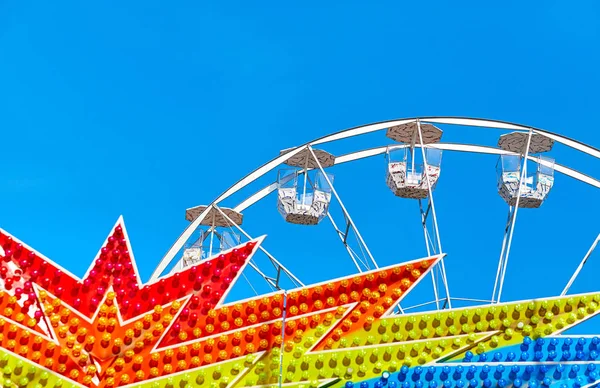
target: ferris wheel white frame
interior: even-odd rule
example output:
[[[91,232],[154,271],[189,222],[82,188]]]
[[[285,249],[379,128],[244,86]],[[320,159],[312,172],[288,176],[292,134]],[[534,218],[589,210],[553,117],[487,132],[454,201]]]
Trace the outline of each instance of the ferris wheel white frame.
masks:
[[[341,208],[346,222],[345,232],[340,230],[329,212],[327,216],[359,272],[371,269],[370,264],[377,268],[377,263],[340,197],[314,152],[314,146],[380,131],[403,124],[416,123],[418,128],[418,142],[414,139],[412,144],[399,144],[359,150],[335,157],[333,166],[385,154],[390,147],[420,149],[426,166],[425,149],[432,148],[447,151],[454,151],[481,154],[508,155],[517,155],[541,165],[550,164],[544,158],[529,155],[529,143],[533,134],[542,135],[552,140],[596,158],[600,160],[600,150],[576,140],[551,132],[533,127],[503,121],[463,117],[413,117],[368,124],[333,133],[287,150],[251,172],[230,187],[206,207],[187,227],[167,252],[151,276],[151,281],[159,278],[176,257],[211,209],[217,209],[236,228],[249,239],[250,235],[232,220],[221,210],[220,205],[223,201],[274,169],[303,150],[308,150],[315,159]],[[525,132],[528,136],[527,145],[523,155],[488,145],[447,143],[424,144],[421,129],[421,123],[466,126]],[[509,207],[509,213],[492,296],[490,300],[458,298],[451,298],[443,258],[439,263],[437,275],[442,282],[443,289],[438,290],[435,277],[435,272],[431,270],[435,300],[426,304],[436,303],[436,308],[440,310],[440,302],[445,302],[442,308],[452,308],[452,300],[462,300],[491,303],[500,303],[517,215],[521,188],[519,184],[515,207]],[[427,174],[428,199],[419,202],[422,222],[428,255],[443,254],[441,239],[438,227],[432,186]],[[277,273],[270,277],[255,264],[250,262],[250,266],[266,280],[272,288],[279,288],[279,279],[281,274],[287,275],[294,285],[299,286],[304,284],[279,261],[261,246]],[[232,209],[240,213],[278,189],[278,182],[276,181],[249,196]],[[568,167],[554,163],[553,170],[600,189],[600,180]],[[348,246],[347,239],[350,229],[354,232],[359,242],[367,253],[365,260],[358,260],[358,255]],[[566,294],[577,277],[600,239],[599,235],[569,281],[562,294]],[[427,223],[430,213],[432,218],[432,229],[430,233]],[[523,170],[519,181],[523,181]],[[306,173],[308,169],[304,169],[301,173]],[[438,296],[443,291],[444,297]],[[399,306],[399,313],[404,311]]]

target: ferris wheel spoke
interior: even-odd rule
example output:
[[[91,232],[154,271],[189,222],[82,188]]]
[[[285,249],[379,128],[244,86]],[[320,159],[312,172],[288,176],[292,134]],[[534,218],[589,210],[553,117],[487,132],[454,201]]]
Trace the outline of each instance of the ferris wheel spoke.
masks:
[[[338,227],[330,212],[327,212],[327,217],[331,223],[332,226],[350,257],[354,263],[358,272],[363,272],[363,270],[370,270],[369,266],[366,261],[358,255],[356,253],[348,243],[348,235],[351,225],[346,218],[346,229],[343,233]],[[360,264],[364,265],[361,268]]]
[[[374,258],[355,224],[345,206],[329,177],[326,173],[321,163],[317,157],[312,147],[308,145],[308,149],[314,158],[318,167],[336,199],[337,200],[348,223],[352,228],[357,237],[361,244],[364,248],[375,268],[379,268]]]
[[[276,279],[276,283],[272,285],[277,289],[281,289],[279,285],[279,275],[282,271],[296,286],[304,286],[304,284],[290,271],[260,244],[259,248],[269,259],[271,263],[274,267],[277,272],[277,276],[274,278],[271,277],[270,279]],[[239,225],[224,212],[219,206],[213,205],[221,214],[227,221],[249,239],[253,237],[249,234]],[[266,275],[262,274],[262,276],[266,279]]]
[[[505,253],[503,260],[501,273],[498,284],[498,292],[496,300],[496,303],[500,303],[510,253],[517,215],[521,198],[521,194],[523,187],[523,183],[527,175],[527,162],[529,154],[533,130],[530,129],[527,139],[526,146],[524,151],[523,166],[518,182],[517,181],[518,187],[516,197],[516,201],[511,219]]]
[[[586,254],[582,260],[579,265],[562,292],[561,296],[567,295],[566,294],[576,279],[591,255],[600,241],[600,234],[598,234],[598,235],[594,241]]]
[[[433,187],[429,172],[429,166],[427,160],[423,138],[423,134],[420,120],[417,120],[417,128],[416,135],[418,139],[421,151],[423,161],[424,175],[427,183],[428,199],[427,209],[424,213],[421,202],[419,200],[419,204],[422,216],[422,223],[424,224],[426,236],[426,241],[429,234],[427,228],[427,218],[431,212],[433,227],[433,232],[435,236],[436,250],[434,250],[434,254],[441,254],[443,251],[434,201],[433,194]],[[444,257],[436,264],[440,266],[440,276],[443,283],[445,294],[446,303],[448,308],[452,308],[448,283],[444,263]],[[432,271],[432,278],[434,285],[434,292],[436,303],[439,309],[439,302],[438,289],[435,283],[434,271]],[[430,256],[429,247],[428,249],[428,253]],[[425,243],[429,246],[428,242]]]

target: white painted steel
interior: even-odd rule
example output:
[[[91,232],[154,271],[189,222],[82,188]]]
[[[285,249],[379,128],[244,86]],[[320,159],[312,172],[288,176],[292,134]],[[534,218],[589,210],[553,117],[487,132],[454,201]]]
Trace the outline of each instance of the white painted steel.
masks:
[[[247,185],[270,171],[289,158],[303,149],[299,147],[285,154],[278,156],[252,172],[233,185],[216,199],[212,204],[217,204]],[[190,223],[173,245],[167,252],[152,275],[150,281],[157,279],[168,266],[193,233],[198,227],[203,219],[208,214],[210,207],[207,207],[194,221]]]
[[[432,218],[436,235],[437,244],[438,254],[443,252],[436,215],[435,204],[433,198],[433,190],[429,174],[427,161],[423,139],[421,126],[421,122],[417,120],[418,135],[423,161],[423,168],[427,181],[429,201],[431,206]],[[449,290],[443,258],[442,258],[439,263],[441,270],[441,275],[445,290],[448,308],[452,308]],[[436,294],[436,304],[438,299]],[[413,155],[413,164],[415,159]],[[432,268],[432,273],[434,272]]]
[[[517,197],[511,223],[510,232],[507,244],[506,254],[505,255],[503,268],[499,284],[499,288],[496,302],[500,303],[507,268],[515,225],[517,215],[521,196],[522,183],[527,176],[527,162],[529,154],[529,150],[531,142],[533,131],[530,129],[523,160],[524,160],[520,178],[518,184]]]
[[[549,132],[537,129],[534,129],[534,132],[541,134],[550,138],[558,142],[585,153],[600,159],[600,150],[577,141],[569,138],[565,137]]]
[[[296,283],[295,286],[304,286],[304,283],[301,281],[261,245],[259,248],[271,261],[275,266],[280,268],[292,281]],[[252,238],[241,226],[236,223],[226,214],[223,211],[220,207],[213,205],[228,221],[250,240],[252,240]],[[263,278],[267,279],[266,275],[263,274]]]
[[[210,204],[218,204],[225,199],[267,173],[283,162],[309,145],[314,145],[326,143],[370,133],[385,129],[390,127],[420,120],[424,122],[441,124],[469,126],[485,128],[494,128],[504,130],[531,130],[532,128],[513,123],[485,119],[461,117],[415,117],[375,123],[356,127],[334,133],[314,140],[294,148],[290,148],[288,152],[273,159],[244,177],[228,189]],[[190,237],[206,215],[206,210],[185,229],[165,255],[152,275],[151,280],[157,279]],[[597,158],[600,158],[600,150],[577,141],[548,131],[533,128],[533,131],[551,138],[556,141]],[[336,164],[347,162],[381,154],[386,151],[383,147],[378,149],[366,150],[336,158]],[[596,187],[600,187],[600,181],[586,175],[562,166],[555,165],[555,170]],[[458,151],[487,153],[494,148],[470,145],[453,145],[435,144],[436,148],[448,147]],[[274,190],[272,184],[247,199],[235,208],[239,211],[245,209]],[[481,147],[479,151],[474,150]]]
[[[580,263],[578,267],[570,279],[563,291],[562,290],[561,296],[565,296],[568,291],[578,276],[581,271],[594,250],[599,242],[600,242],[600,234],[598,234],[598,235],[591,246],[586,254]]]
[[[494,147],[468,144],[450,143],[438,143],[434,145],[425,145],[425,148],[434,148],[447,151],[466,152],[473,153],[497,155],[517,155],[517,154]],[[346,163],[384,154],[388,147],[383,146],[354,152],[340,156],[336,158],[335,165]],[[234,210],[241,212],[262,199],[277,189],[277,182],[274,182],[249,197],[234,208]],[[598,188],[600,188],[600,181],[570,168],[554,163],[554,170],[563,174]],[[549,162],[534,156],[529,156],[528,159],[544,165],[551,166]],[[397,145],[389,148],[394,149],[406,148],[409,145]],[[417,143],[416,147],[421,147]]]
[[[335,188],[332,183],[327,174],[314,154],[312,147],[308,146],[311,152],[315,158],[318,166],[322,173],[324,177],[341,207],[344,214],[354,230],[356,235],[365,249],[367,253],[375,268],[379,268],[376,262],[364,240],[358,229],[352,219]]]

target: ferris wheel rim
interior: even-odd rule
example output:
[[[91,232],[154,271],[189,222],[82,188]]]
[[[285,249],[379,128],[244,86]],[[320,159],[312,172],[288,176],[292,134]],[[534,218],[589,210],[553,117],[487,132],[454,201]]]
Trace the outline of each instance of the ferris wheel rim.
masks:
[[[469,126],[483,128],[497,129],[506,131],[515,130],[541,134],[569,147],[585,153],[594,157],[600,159],[600,150],[583,142],[543,129],[511,122],[492,119],[465,117],[467,116],[419,116],[408,118],[392,119],[353,127],[328,134],[307,142],[298,146],[289,148],[250,172],[232,185],[208,205],[206,209],[193,221],[187,227],[180,236],[166,253],[151,276],[151,280],[158,278],[173,260],[179,251],[197,228],[211,206],[216,206],[230,196],[266,174],[282,163],[302,150],[315,145],[329,143],[344,139],[384,130],[390,126],[422,121],[428,123],[433,123],[457,126]],[[600,181],[572,169],[572,171],[580,176],[594,179],[598,184],[587,183],[600,188]],[[571,170],[567,167],[558,165],[565,171]],[[270,184],[266,189],[271,189],[274,184]]]

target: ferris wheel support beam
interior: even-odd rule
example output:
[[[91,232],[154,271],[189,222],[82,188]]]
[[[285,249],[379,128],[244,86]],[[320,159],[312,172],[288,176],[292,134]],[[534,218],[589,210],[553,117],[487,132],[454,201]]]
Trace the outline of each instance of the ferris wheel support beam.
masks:
[[[429,203],[426,211],[423,210],[422,201],[423,200],[419,199],[419,207],[421,216],[421,220],[424,234],[425,241],[427,253],[428,256],[431,256],[431,247],[433,247],[433,242],[430,237],[428,232],[427,223],[427,219],[431,206]],[[439,297],[437,288],[437,284],[435,275],[435,271],[431,270],[431,275],[433,290],[435,299],[436,307],[439,311]]]
[[[295,286],[302,287],[306,285],[301,281],[290,271],[262,246],[262,244],[258,247],[269,259],[276,270],[277,274],[275,278],[267,276],[263,272],[259,272],[263,278],[277,289],[280,290],[279,283],[280,276],[281,272],[282,272],[291,279]],[[247,233],[243,228],[234,221],[224,212],[217,205],[211,205],[222,214],[224,218],[243,234],[249,239],[251,240],[252,236]]]
[[[425,122],[486,128],[494,128],[504,130],[530,130],[548,137],[565,145],[597,158],[600,158],[600,150],[575,140],[547,131],[518,124],[495,120],[460,117],[415,117],[411,118],[398,119],[364,125],[336,132],[308,142],[303,145],[290,149],[274,158],[251,172],[238,181],[214,200],[211,204],[217,204],[269,172],[276,167],[308,146],[326,143],[383,130],[391,126],[400,125],[421,120]],[[166,253],[149,280],[156,280],[165,270],[197,228],[208,211],[204,211],[184,230],[180,236]],[[600,186],[597,180],[590,178],[593,183],[587,182],[599,188]],[[372,156],[377,153],[370,152]],[[363,154],[368,153],[368,149]],[[486,147],[492,149],[494,147]]]
[[[352,227],[357,237],[367,253],[369,257],[375,268],[379,268],[374,258],[355,224],[336,190],[328,176],[314,152],[314,151],[310,145],[307,147],[315,160],[320,170],[332,191],[340,206],[348,222]]]
[[[598,235],[594,241],[586,254],[582,260],[579,265],[562,292],[561,296],[567,295],[566,294],[578,276],[581,271],[594,250],[599,242],[600,242],[600,234],[598,234]]]
[[[430,177],[428,171],[428,166],[422,134],[421,124],[420,120],[416,120],[417,125],[419,141],[423,160],[424,172],[427,180],[428,196],[430,211],[428,208],[427,215],[431,210],[432,219],[437,245],[438,252],[434,252],[439,255],[443,252],[437,219],[436,211],[433,196],[433,190]],[[444,262],[444,258],[439,260],[440,272],[446,296],[446,303],[448,308],[452,308],[452,306],[449,289]],[[432,278],[435,283],[435,278],[433,275],[434,272],[432,268]],[[437,287],[434,286],[435,293],[437,294]],[[438,303],[438,297],[436,294],[436,303]]]
[[[328,212],[327,216],[340,239],[359,272],[363,272],[363,270],[360,266],[353,252],[347,243],[347,235],[349,230],[348,226],[345,233],[340,230],[334,220],[330,213]],[[365,265],[365,268],[368,268],[364,263],[362,264]],[[347,222],[347,227],[349,224]]]
[[[501,256],[500,261],[503,262],[500,277],[496,277],[495,285],[499,283],[498,292],[496,300],[496,303],[500,303],[508,263],[517,216],[522,189],[522,182],[525,180],[527,171],[527,163],[529,155],[529,150],[533,133],[533,129],[530,129],[524,153],[523,164],[523,168],[522,168],[518,183],[517,196],[516,201],[510,223],[510,229],[506,245],[506,249],[504,257]],[[496,285],[494,286],[494,294],[495,292]],[[494,295],[492,297],[492,302],[494,299]],[[504,246],[502,250],[504,252]]]

